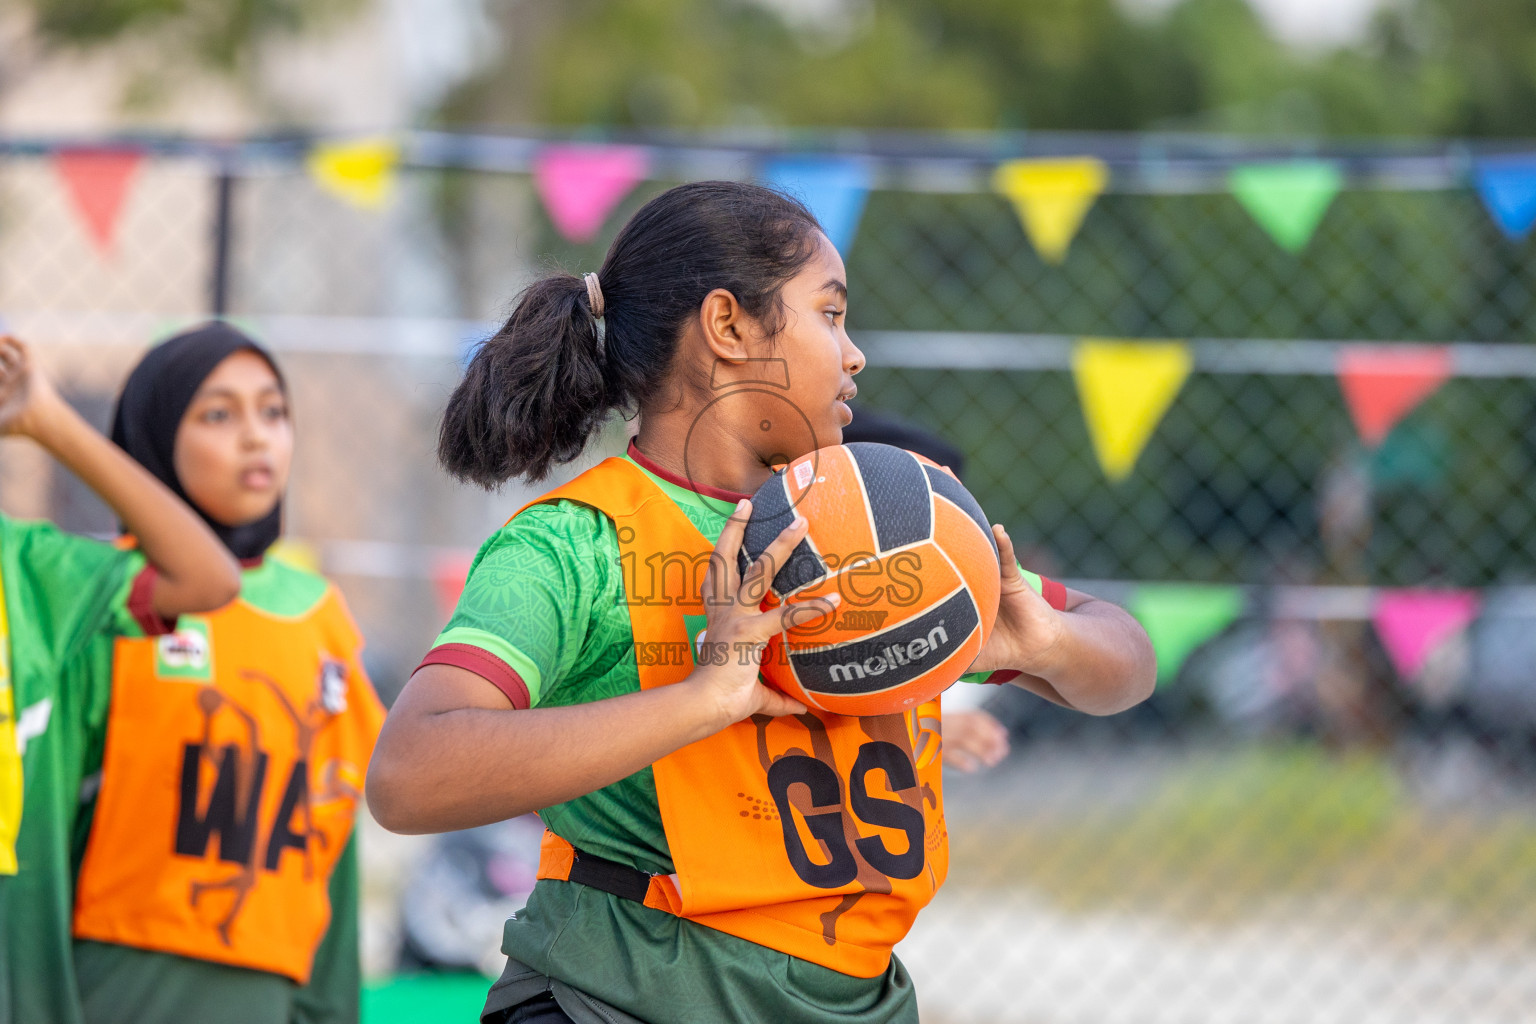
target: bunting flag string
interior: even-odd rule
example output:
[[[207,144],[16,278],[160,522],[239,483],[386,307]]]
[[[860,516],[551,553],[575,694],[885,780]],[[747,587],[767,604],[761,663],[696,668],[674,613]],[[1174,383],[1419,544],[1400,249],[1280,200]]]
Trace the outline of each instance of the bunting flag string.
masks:
[[[306,163],[310,175],[321,188],[359,209],[374,210],[384,207],[392,194],[401,153],[398,142],[387,139],[364,139],[341,142],[327,142],[316,145],[308,155]]]
[[[1145,628],[1154,648],[1160,684],[1173,679],[1189,656],[1201,645],[1222,631],[1242,614],[1245,604],[1243,592],[1237,587],[1182,584],[1144,584],[1136,587],[1131,596],[1128,609]]]
[[[1481,596],[1474,590],[1452,590],[1406,589],[1383,591],[1377,595],[1372,613],[1373,623],[1391,661],[1402,679],[1413,679],[1422,671],[1429,659],[1440,646],[1469,626],[1481,610]]]
[[[1477,161],[1473,171],[1473,183],[1488,212],[1505,235],[1515,242],[1524,239],[1536,223],[1536,153],[1512,156],[1490,157]]]
[[[1064,159],[1014,159],[986,168],[959,154],[887,157],[875,154],[824,156],[806,154],[767,159],[766,179],[785,186],[802,174],[816,180],[806,193],[826,187],[841,195],[851,217],[826,216],[830,222],[857,221],[870,182],[895,161],[903,172],[919,169],[907,189],[952,191],[956,173],[972,175],[973,187],[988,187],[1009,199],[1043,260],[1062,263],[1084,217],[1111,181],[1106,161],[1092,156]],[[409,136],[414,162],[424,167],[448,167],[535,173],[551,213],[574,238],[592,231],[591,215],[567,211],[601,209],[604,217],[642,177],[631,168],[649,166],[652,153],[665,153],[686,178],[706,173],[725,159],[763,159],[747,148],[704,142],[634,146],[547,143],[535,139],[426,132]],[[1346,181],[1344,170],[1335,159],[1299,159],[1235,165],[1196,156],[1172,162],[1162,156],[1118,163],[1115,171],[1133,191],[1145,188],[1176,195],[1206,194],[1222,188],[1231,193],[1277,244],[1294,253],[1305,248]],[[1364,178],[1407,181],[1412,189],[1472,187],[1503,234],[1518,241],[1536,228],[1536,152],[1476,156],[1469,166],[1461,151],[1425,155],[1353,154],[1351,166]],[[147,139],[125,147],[47,146],[73,194],[93,239],[110,238],[117,195],[144,154],[197,152],[241,165],[247,148],[225,142]],[[310,171],[326,189],[364,208],[377,208],[385,203],[400,154],[399,142],[377,139],[316,142],[307,157]],[[600,167],[605,161],[622,172],[612,188],[619,195],[599,201],[604,188],[581,184],[583,176],[606,178]],[[557,196],[552,182],[569,182]],[[15,152],[0,139],[0,151]]]
[[[1152,433],[1181,389],[1191,369],[1192,361],[1188,346],[1181,342],[1135,342],[1105,339],[1082,339],[1074,349],[1072,360],[1073,374],[1093,448],[1104,474],[1114,483],[1129,476]]]
[[[1332,163],[1313,161],[1242,165],[1231,172],[1229,183],[1233,195],[1274,241],[1288,252],[1299,253],[1309,243],[1322,219],[1343,185],[1342,171]]]
[[[114,248],[117,226],[133,180],[144,155],[136,150],[66,149],[55,153],[54,164],[72,205],[82,221],[93,244],[101,255],[109,256]]]
[[[1417,346],[1410,348],[1361,345],[1341,349],[1338,362],[1338,378],[1350,415],[1363,442],[1370,449],[1376,449],[1406,415],[1436,391],[1452,374],[1452,354],[1448,348],[1440,346]]]
[[[764,166],[763,179],[766,184],[804,201],[823,227],[830,241],[839,252],[846,255],[854,240],[872,183],[872,174],[867,161],[840,157],[796,156],[771,160]]]
[[[570,241],[591,241],[618,202],[644,178],[654,152],[669,152],[685,164],[702,151],[716,161],[732,152],[750,158],[748,150],[693,144],[683,147],[564,143],[420,133],[412,136],[412,151],[421,166],[464,166],[466,139],[483,145],[470,148],[470,166],[532,172],[551,217]],[[1347,179],[1334,160],[1293,160],[1240,164],[1227,171],[1219,161],[1202,160],[1180,170],[1174,193],[1204,193],[1223,185],[1280,247],[1294,253],[1305,249]],[[1052,264],[1062,264],[1086,215],[1111,181],[1109,166],[1097,157],[1010,160],[972,173],[990,175],[991,187],[1009,199],[1040,257]],[[771,183],[804,193],[841,248],[851,244],[869,188],[886,159],[875,155],[788,155],[769,159],[762,176]],[[1469,171],[1462,155],[1444,154],[1429,159],[1435,187],[1474,189],[1500,231],[1517,242],[1536,228],[1536,154],[1501,154],[1475,158]],[[120,203],[143,153],[161,150],[153,140],[133,148],[60,146],[51,150],[61,176],[97,248],[108,253]],[[402,152],[398,140],[318,141],[306,157],[310,172],[323,188],[366,210],[386,204]],[[1412,166],[1400,170],[1396,156],[1366,157],[1360,173],[1375,178],[1403,175],[1424,188],[1425,157],[1404,157]],[[1151,182],[1166,191],[1169,162],[1130,161],[1114,170],[1134,188]],[[899,158],[903,165],[954,162],[954,157]],[[220,142],[217,158],[230,161],[230,147]],[[508,143],[518,143],[509,162]],[[496,154],[488,163],[478,153]]]
[[[639,146],[572,145],[547,146],[535,157],[533,169],[535,187],[556,229],[569,241],[584,244],[594,239],[613,210],[649,173],[650,151]]]
[[[1108,184],[1109,176],[1107,166],[1095,157],[1065,160],[1014,160],[1002,164],[996,169],[993,180],[995,190],[1005,195],[1014,206],[1028,236],[1042,259],[1051,264],[1061,264],[1087,213]]]

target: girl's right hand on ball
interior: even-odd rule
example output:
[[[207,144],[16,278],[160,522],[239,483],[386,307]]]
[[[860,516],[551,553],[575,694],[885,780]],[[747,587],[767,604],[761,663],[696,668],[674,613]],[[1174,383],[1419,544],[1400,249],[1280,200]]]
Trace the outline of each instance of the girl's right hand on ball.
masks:
[[[743,499],[727,522],[712,555],[702,587],[707,626],[699,638],[695,669],[688,679],[716,703],[727,725],[756,714],[779,715],[805,713],[803,704],[760,682],[758,672],[764,648],[774,635],[834,613],[841,596],[835,594],[760,611],[760,599],[776,573],[805,535],[809,525],[799,516],[769,545],[743,576],[736,567],[752,503]]]

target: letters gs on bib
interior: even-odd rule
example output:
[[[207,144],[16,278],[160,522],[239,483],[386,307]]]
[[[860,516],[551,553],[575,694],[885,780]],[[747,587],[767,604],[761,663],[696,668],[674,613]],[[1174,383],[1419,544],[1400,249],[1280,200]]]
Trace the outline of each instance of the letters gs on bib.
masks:
[[[850,849],[843,817],[842,782],[831,764],[807,755],[784,755],[773,762],[766,779],[782,824],[786,853],[794,871],[807,885],[834,890],[855,881],[859,871],[857,852],[871,868],[891,878],[906,879],[918,877],[925,864],[925,825],[923,811],[904,802],[872,795],[867,779],[871,771],[882,771],[893,793],[916,788],[917,779],[912,763],[898,745],[884,741],[862,743],[848,780],[847,808],[864,824],[902,831],[906,837],[906,850],[894,854],[878,834],[855,839]],[[797,829],[789,789],[798,783],[806,787],[813,811],[800,815],[810,835],[822,844],[831,860],[822,865],[811,858]]]

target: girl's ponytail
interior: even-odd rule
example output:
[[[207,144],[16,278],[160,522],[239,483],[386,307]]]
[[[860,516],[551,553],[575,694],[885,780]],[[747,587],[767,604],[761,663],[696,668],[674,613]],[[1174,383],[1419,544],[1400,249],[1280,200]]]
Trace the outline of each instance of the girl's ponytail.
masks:
[[[492,490],[515,476],[540,481],[553,465],[575,459],[617,401],[606,381],[604,354],[600,351],[599,326],[589,305],[587,285],[580,278],[564,274],[546,278],[529,287],[504,325],[475,352],[464,377],[451,396],[440,429],[437,454],[444,467],[456,478]]]
[[[617,235],[598,273],[585,280],[568,274],[546,278],[529,288],[504,326],[478,350],[450,400],[440,430],[438,458],[454,477],[492,489],[514,477],[540,481],[553,465],[575,460],[611,409],[638,409],[672,391],[671,371],[679,339],[711,289],[725,288],[772,332],[779,330],[782,310],[781,289],[824,243],[816,219],[800,202],[761,186],[739,182],[705,181],[677,186],[647,202]]]

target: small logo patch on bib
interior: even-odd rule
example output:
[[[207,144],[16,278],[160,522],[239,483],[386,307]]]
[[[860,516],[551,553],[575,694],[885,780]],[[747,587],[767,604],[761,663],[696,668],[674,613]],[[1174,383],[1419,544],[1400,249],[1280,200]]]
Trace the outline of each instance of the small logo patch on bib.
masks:
[[[212,662],[211,639],[206,621],[196,617],[182,616],[176,631],[156,639],[155,673],[160,679],[209,683],[212,679]]]

